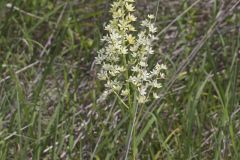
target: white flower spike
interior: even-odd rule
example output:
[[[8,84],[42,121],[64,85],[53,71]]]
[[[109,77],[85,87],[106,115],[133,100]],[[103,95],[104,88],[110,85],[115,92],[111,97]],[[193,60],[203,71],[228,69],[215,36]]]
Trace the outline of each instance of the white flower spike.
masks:
[[[165,78],[165,71],[167,68],[165,64],[156,64],[151,70],[148,62],[149,58],[154,52],[152,42],[158,38],[154,35],[157,31],[157,29],[152,22],[154,15],[148,15],[146,20],[142,21],[137,27],[132,24],[138,19],[134,15],[135,8],[134,4],[135,0],[116,0],[111,6],[110,13],[112,14],[112,18],[106,26],[105,29],[108,33],[104,36],[101,41],[104,42],[104,47],[98,51],[98,55],[95,59],[96,63],[100,66],[100,70],[98,73],[98,79],[105,81],[105,90],[101,96],[101,100],[106,99],[111,93],[115,93],[120,97],[122,101],[126,101],[126,97],[133,97],[136,93],[137,100],[139,104],[143,104],[149,101],[151,97],[157,99],[159,97],[156,91],[162,87],[161,80]],[[141,24],[144,30],[137,30]]]

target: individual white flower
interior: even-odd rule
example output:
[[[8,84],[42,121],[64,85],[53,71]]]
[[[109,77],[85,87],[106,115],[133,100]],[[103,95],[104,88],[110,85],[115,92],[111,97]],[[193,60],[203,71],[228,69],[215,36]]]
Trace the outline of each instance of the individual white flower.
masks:
[[[112,5],[111,3],[112,8],[111,8],[110,12],[114,12],[120,5],[121,3],[118,1],[115,2],[114,1]]]
[[[146,86],[142,86],[138,88],[139,92],[141,96],[145,96],[147,94],[146,89],[147,91],[147,87]]]
[[[118,25],[120,29],[121,30],[125,30],[123,31],[128,30],[128,22],[125,20],[119,20],[119,24]]]
[[[150,14],[148,16],[149,19],[154,19],[154,15]]]
[[[158,75],[159,73],[159,71],[158,70],[154,68],[151,72],[151,75],[154,76]]]
[[[134,11],[134,6],[132,4],[126,3],[125,6],[127,10],[127,11],[132,12]]]
[[[111,59],[111,61],[115,63],[120,61],[118,60],[121,59],[117,56],[112,56]]]
[[[122,54],[126,54],[124,55],[128,54],[128,50],[126,46],[120,48],[120,53]]]
[[[133,32],[136,31],[135,27],[132,25],[128,25],[128,30]]]
[[[118,71],[111,70],[110,72],[109,70],[109,74],[113,77],[117,76],[118,72]]]
[[[165,73],[160,73],[160,77],[161,79],[165,79]]]
[[[136,58],[137,56],[137,52],[132,52],[132,54],[131,54],[133,58]]]
[[[102,66],[105,71],[109,71],[112,70],[113,66],[109,64],[105,63],[104,62],[103,66]]]
[[[156,94],[158,93],[153,92],[153,95],[154,99],[157,99],[161,97]]]
[[[165,70],[167,69],[167,66],[165,64],[161,64],[160,67],[160,69]]]
[[[97,58],[96,56],[95,58],[95,62],[96,64],[100,64],[106,59],[104,55],[102,54],[98,54]]]
[[[139,96],[138,98],[138,102],[139,104],[143,104],[147,102],[147,100],[146,96]]]
[[[121,86],[119,85],[114,85],[113,84],[112,89],[116,91],[120,91],[121,90]]]
[[[131,70],[134,72],[139,72],[140,70],[139,66],[133,66]]]
[[[149,65],[144,61],[140,61],[139,64],[141,67],[147,67]]]
[[[108,80],[106,84],[105,85],[106,88],[111,89],[113,86],[113,84],[111,80]]]
[[[156,33],[157,32],[157,28],[153,26],[155,25],[151,24],[149,26],[149,31],[152,33]]]
[[[107,80],[107,73],[105,71],[101,71],[101,72],[97,74],[98,79],[103,80]]]
[[[118,12],[113,12],[113,18],[119,18],[123,16],[124,16],[124,11],[120,8],[116,11]]]
[[[138,77],[134,76],[130,76],[128,81],[135,85],[135,86],[139,86],[140,84],[140,79]]]
[[[153,41],[156,41],[160,39],[154,35],[149,35],[149,38],[151,39],[151,43]]]
[[[115,69],[118,70],[119,72],[123,72],[127,69],[123,66],[117,66],[116,64]]]
[[[129,44],[134,44],[135,42],[135,38],[136,37],[132,36],[132,34],[128,34],[130,35],[127,35],[127,40]]]
[[[148,81],[150,77],[150,74],[145,70],[143,70],[142,73],[141,77],[143,81]]]
[[[137,51],[139,47],[138,45],[133,45],[135,46],[131,46],[130,49],[131,52],[137,52]]]
[[[162,86],[160,82],[159,84],[157,80],[152,80],[154,81],[150,84],[155,88],[161,88]]]
[[[128,89],[124,89],[123,91],[122,89],[121,95],[124,96],[128,96],[130,92]]]
[[[154,49],[153,51],[152,47],[148,47],[146,48],[149,55],[150,54],[154,54]]]
[[[141,26],[146,27],[147,27],[151,24],[150,23],[148,20],[143,20],[141,24]]]
[[[102,42],[106,42],[109,41],[109,37],[107,36],[103,36],[101,39]],[[104,48],[103,47],[103,49],[104,49]]]
[[[106,27],[105,25],[105,30],[108,31],[112,31],[112,29],[111,25],[107,25]]]
[[[159,70],[160,68],[161,70],[161,66],[158,62],[155,66],[155,69]]]
[[[137,18],[132,14],[128,14],[128,17],[127,17],[130,22],[132,21],[136,21]]]

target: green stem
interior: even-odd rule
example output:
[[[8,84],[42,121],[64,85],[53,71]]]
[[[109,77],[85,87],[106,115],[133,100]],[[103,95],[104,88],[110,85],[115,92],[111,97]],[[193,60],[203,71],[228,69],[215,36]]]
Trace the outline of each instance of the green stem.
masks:
[[[132,149],[132,159],[135,160],[137,157],[137,149],[136,132],[136,121],[138,108],[137,97],[137,93],[135,89],[134,91],[134,97],[132,107],[130,109],[130,117],[131,119],[129,124],[128,135],[128,141],[127,148],[126,152],[125,159],[126,160],[128,159],[128,155],[130,148],[131,145]],[[131,144],[132,142],[132,146]]]
[[[124,66],[126,69],[124,76],[125,76],[125,80],[127,81],[129,78],[128,67],[127,62],[126,55],[123,55],[123,60]],[[130,93],[128,97],[128,103],[129,107],[132,107],[132,103],[131,96],[130,86],[129,82],[126,82],[126,85],[127,88]]]
[[[132,144],[133,158],[134,160],[137,159],[137,153],[138,151],[136,137],[136,122],[138,107],[137,99],[136,90],[134,90],[134,97],[133,106],[132,121],[133,134],[132,135]]]
[[[118,94],[118,92],[117,94],[114,90],[113,92],[124,106],[125,106],[128,110],[130,106],[127,106],[127,105]]]

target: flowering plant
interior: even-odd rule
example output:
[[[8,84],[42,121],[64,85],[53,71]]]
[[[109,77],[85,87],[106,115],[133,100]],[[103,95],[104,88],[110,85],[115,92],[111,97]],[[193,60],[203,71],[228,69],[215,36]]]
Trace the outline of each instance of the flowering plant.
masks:
[[[135,28],[134,24],[137,20],[133,13],[135,11],[134,4],[135,0],[116,0],[112,5],[110,11],[112,15],[112,21],[111,19],[104,29],[108,32],[102,39],[104,47],[98,51],[98,55],[95,59],[96,64],[100,65],[100,70],[98,73],[98,79],[105,81],[105,90],[99,100],[105,100],[110,94],[114,93],[124,106],[130,109],[130,120],[129,124],[127,149],[125,159],[127,159],[130,148],[131,141],[133,141],[132,146],[132,153],[133,151],[132,159],[136,159],[137,155],[137,145],[135,137],[136,131],[135,125],[137,122],[137,113],[139,104],[143,104],[152,98],[159,98],[156,91],[162,87],[161,80],[165,78],[165,70],[167,69],[166,65],[157,63],[152,67],[148,65],[148,61],[151,55],[154,54],[153,45],[153,41],[157,40],[157,36],[153,35],[157,32],[157,28],[153,25],[154,15],[148,15],[147,19],[146,19],[141,22],[142,29]]]
[[[101,98],[102,100],[107,98],[107,96],[113,93],[128,107],[125,102],[128,97],[128,102],[132,102],[131,99],[136,99],[137,103],[140,104],[146,103],[151,97],[158,98],[156,91],[162,87],[161,82],[160,82],[165,76],[164,70],[167,69],[166,65],[157,63],[151,70],[148,65],[148,60],[150,55],[154,54],[153,45],[153,41],[157,40],[157,38],[154,34],[157,30],[153,23],[154,17],[153,15],[148,15],[148,18],[141,22],[142,30],[136,29],[133,24],[138,20],[133,13],[135,10],[134,4],[135,0],[116,0],[111,6],[110,11],[112,15],[112,20],[106,25],[105,29],[108,33],[100,40],[105,43],[104,47],[98,51],[98,55],[95,59],[96,63],[101,66],[98,76],[99,79],[105,81],[105,90]]]

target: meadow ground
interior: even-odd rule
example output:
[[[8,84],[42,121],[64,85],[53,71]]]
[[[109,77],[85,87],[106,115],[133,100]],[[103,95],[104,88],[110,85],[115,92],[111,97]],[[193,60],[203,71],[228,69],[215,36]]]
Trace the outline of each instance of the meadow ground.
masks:
[[[120,106],[120,102],[113,97],[105,103],[96,103],[103,90],[103,83],[96,78],[97,67],[93,62],[98,50],[102,47],[101,38],[105,33],[104,26],[109,19],[110,0],[1,0],[0,5],[0,160],[18,159],[49,160],[61,159],[78,160],[99,159],[104,160],[125,159],[127,150],[129,151],[128,159],[133,159],[133,154],[137,159],[168,160],[240,160],[240,154],[240,21],[240,0],[136,0],[136,16],[143,20],[149,13],[155,14],[159,40],[154,46],[156,53],[151,59],[150,64],[160,60],[168,66],[167,76],[162,88],[160,99],[149,102],[138,110],[132,145],[128,150],[130,119],[127,109]]]

